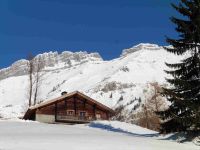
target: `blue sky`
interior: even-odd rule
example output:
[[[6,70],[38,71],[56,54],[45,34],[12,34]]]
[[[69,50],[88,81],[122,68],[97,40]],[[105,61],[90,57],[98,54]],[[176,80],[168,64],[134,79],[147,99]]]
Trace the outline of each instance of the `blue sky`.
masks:
[[[169,19],[172,15],[177,15],[170,5],[171,2],[176,2],[179,0],[0,0],[0,68],[6,67],[10,65],[15,61],[22,58],[26,58],[28,53],[33,53],[34,55],[49,51],[56,51],[61,52],[64,50],[78,51],[82,50],[86,50],[89,52],[99,52],[102,57],[107,60],[118,57],[121,53],[122,49],[131,47],[136,44],[141,43],[153,43],[161,45],[168,45],[165,41],[165,35],[172,37],[176,37],[176,33],[174,30],[174,26]]]

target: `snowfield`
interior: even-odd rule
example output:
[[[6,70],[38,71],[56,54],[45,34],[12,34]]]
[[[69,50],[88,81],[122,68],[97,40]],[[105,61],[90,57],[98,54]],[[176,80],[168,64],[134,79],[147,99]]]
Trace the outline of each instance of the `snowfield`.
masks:
[[[88,125],[75,125],[53,124],[46,124],[35,122],[24,121],[16,120],[15,121],[9,120],[5,121],[1,120],[0,123],[0,150],[52,150],[59,149],[82,150],[199,150],[200,147],[194,145],[190,143],[179,144],[174,141],[165,140],[164,138],[159,137],[157,133],[153,131],[129,124],[115,121],[100,121],[94,122]]]

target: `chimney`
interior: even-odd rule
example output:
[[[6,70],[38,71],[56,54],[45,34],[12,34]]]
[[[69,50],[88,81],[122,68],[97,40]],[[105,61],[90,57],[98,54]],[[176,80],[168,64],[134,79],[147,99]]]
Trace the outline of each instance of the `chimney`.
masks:
[[[65,92],[64,90],[61,94],[62,96],[67,94],[66,90]]]

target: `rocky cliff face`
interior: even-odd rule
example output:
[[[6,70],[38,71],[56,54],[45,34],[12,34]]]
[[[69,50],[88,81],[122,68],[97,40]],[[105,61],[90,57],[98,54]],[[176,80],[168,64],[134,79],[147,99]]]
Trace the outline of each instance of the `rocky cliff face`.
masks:
[[[44,70],[45,68],[47,72],[51,67],[56,67],[56,66],[60,68],[65,67],[72,67],[73,65],[77,65],[90,61],[100,61],[102,60],[101,56],[97,53],[90,53],[90,54],[86,52],[76,52],[74,53],[69,51],[65,51],[60,54],[57,53],[59,52],[50,52],[37,55],[34,59],[34,61],[38,61],[36,60],[39,59],[42,61],[42,67]],[[27,63],[28,65],[28,61],[24,59],[22,60],[17,61],[10,66],[11,67],[5,68],[0,70],[0,80],[4,79],[9,77],[26,75],[28,70]]]
[[[133,47],[128,49],[124,49],[122,52],[121,57],[126,56],[129,54],[143,49],[148,50],[161,50],[164,48],[161,46],[159,46],[155,44],[144,43],[140,43],[142,44],[139,44],[135,46],[133,46]]]

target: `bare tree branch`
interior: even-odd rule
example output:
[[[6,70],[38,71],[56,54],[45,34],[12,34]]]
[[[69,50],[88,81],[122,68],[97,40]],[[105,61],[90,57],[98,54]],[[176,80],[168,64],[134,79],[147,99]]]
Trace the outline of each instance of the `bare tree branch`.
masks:
[[[28,94],[29,100],[29,108],[32,104],[32,100],[33,86],[33,58],[34,58],[32,54],[30,52],[27,56],[28,64],[27,62],[28,69],[29,83],[29,96]]]
[[[41,83],[42,75],[41,71],[42,69],[42,61],[40,57],[39,57],[36,62],[35,67],[34,77],[35,81],[34,80],[35,85],[34,98],[34,106],[37,102],[37,100],[39,88]]]

